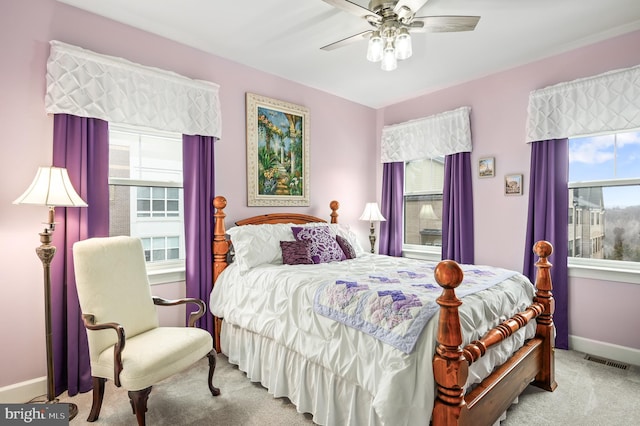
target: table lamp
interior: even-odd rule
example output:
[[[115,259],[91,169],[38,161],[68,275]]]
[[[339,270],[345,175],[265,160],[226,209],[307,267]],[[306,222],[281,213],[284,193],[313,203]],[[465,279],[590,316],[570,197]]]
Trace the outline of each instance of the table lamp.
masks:
[[[366,220],[370,222],[370,234],[369,238],[371,245],[371,253],[374,253],[374,248],[376,239],[375,232],[375,227],[374,222],[385,221],[386,220],[381,213],[377,203],[374,202],[367,203],[363,212],[359,219],[360,220]]]

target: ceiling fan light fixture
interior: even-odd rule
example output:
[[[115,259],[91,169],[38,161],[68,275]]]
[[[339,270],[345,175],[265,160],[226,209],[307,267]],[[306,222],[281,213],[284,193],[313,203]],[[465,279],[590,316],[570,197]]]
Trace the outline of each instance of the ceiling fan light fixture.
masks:
[[[371,34],[368,45],[367,54],[367,59],[372,62],[378,62],[382,60],[383,56],[383,41],[381,35],[379,31],[373,31]]]
[[[391,41],[388,41],[383,52],[383,56],[382,60],[381,65],[382,70],[387,71],[394,71],[397,67],[397,61],[396,57],[395,50]]]
[[[395,46],[395,55],[398,60],[404,60],[409,58],[412,54],[412,46],[410,34],[406,28],[401,28],[398,32],[396,36],[394,44]]]
[[[397,61],[407,59],[412,56],[412,43],[410,32],[450,32],[473,31],[481,16],[447,16],[443,15],[425,16],[415,16],[417,12],[426,4],[428,0],[369,0],[367,7],[361,5],[354,0],[322,0],[330,5],[363,19],[373,28],[322,47],[323,50],[331,50],[365,39],[369,33],[366,59],[372,62],[382,62],[382,69],[390,71],[397,68]]]

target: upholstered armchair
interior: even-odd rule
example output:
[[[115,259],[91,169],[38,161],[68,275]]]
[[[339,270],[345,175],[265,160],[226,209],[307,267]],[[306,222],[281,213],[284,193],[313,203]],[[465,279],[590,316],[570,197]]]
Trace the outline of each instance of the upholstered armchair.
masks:
[[[98,419],[103,399],[106,380],[113,380],[116,386],[128,390],[131,405],[139,425],[144,425],[148,397],[154,384],[187,368],[205,356],[209,358],[208,387],[213,396],[221,393],[212,383],[216,360],[211,333],[193,326],[195,321],[203,315],[206,308],[202,300],[190,298],[167,300],[151,296],[142,244],[138,238],[122,236],[120,237],[93,238],[77,242],[73,248],[74,263],[77,289],[83,319],[87,332],[93,381],[93,402],[88,421],[92,422]],[[160,327],[155,305],[167,306],[194,302],[199,306],[198,311],[191,314],[188,327]]]

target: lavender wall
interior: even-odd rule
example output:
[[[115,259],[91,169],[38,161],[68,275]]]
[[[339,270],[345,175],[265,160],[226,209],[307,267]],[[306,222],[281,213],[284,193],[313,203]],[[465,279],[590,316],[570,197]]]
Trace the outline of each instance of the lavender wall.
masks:
[[[26,2],[22,0],[3,0],[0,22],[0,52],[2,56],[0,87],[0,155],[6,166],[0,170],[0,303],[0,339],[4,344],[0,356],[0,387],[44,376],[45,366],[42,270],[34,251],[46,212],[45,208],[11,205],[12,201],[28,186],[38,166],[51,164],[52,138],[52,118],[44,114],[45,66],[51,38],[103,53],[176,72],[192,78],[209,80],[220,84],[223,122],[223,138],[216,146],[216,172],[217,192],[228,197],[227,223],[245,216],[270,212],[268,208],[246,207],[245,92],[252,92],[307,106],[311,117],[311,206],[296,211],[327,217],[329,201],[336,199],[341,202],[340,221],[354,226],[366,248],[367,224],[356,221],[364,204],[379,197],[381,168],[377,160],[380,129],[385,124],[396,123],[465,105],[472,106],[473,159],[488,155],[497,157],[497,178],[474,180],[476,232],[476,258],[478,262],[520,269],[522,265],[527,184],[524,197],[503,197],[502,177],[505,173],[523,172],[528,179],[529,151],[523,140],[528,91],[554,83],[640,63],[640,32],[418,98],[376,111],[328,94],[245,67],[49,0]],[[640,328],[639,313],[630,314],[640,298],[640,286],[606,283],[576,279],[571,281],[571,332],[579,336],[640,349],[640,335],[628,332]],[[156,287],[160,296],[177,297],[184,293],[183,284],[177,283]],[[617,321],[621,324],[616,331],[604,329],[604,319]],[[594,316],[595,302],[603,300],[606,306]],[[164,318],[169,322],[178,320],[182,315],[171,313]],[[614,301],[625,306],[616,308]]]
[[[224,137],[216,145],[216,191],[228,198],[227,223],[243,217],[269,212],[270,208],[250,208],[246,206],[245,93],[251,92],[306,106],[310,111],[310,184],[311,206],[294,210],[329,218],[329,202],[334,199],[340,200],[340,221],[351,225],[361,236],[363,244],[367,243],[367,224],[357,221],[365,202],[376,199],[375,146],[375,110],[345,100],[205,53],[50,0],[41,0],[36,3],[19,0],[3,0],[0,18],[0,44],[2,56],[0,87],[0,155],[6,166],[0,170],[0,282],[0,338],[4,345],[0,355],[0,387],[45,376],[44,320],[42,267],[35,253],[41,227],[46,218],[46,207],[14,206],[11,202],[27,188],[39,165],[51,165],[52,147],[52,118],[44,113],[45,72],[50,40],[55,39],[101,53],[122,57],[135,62],[176,72],[192,78],[208,80],[220,84]],[[165,297],[177,297],[185,293],[183,283],[155,286],[154,291]],[[164,322],[180,320],[181,314],[170,312],[165,315]]]
[[[632,33],[563,54],[389,106],[379,116],[383,125],[398,123],[467,105],[471,107],[471,127],[473,143],[472,163],[477,177],[477,159],[487,156],[494,156],[496,161],[496,178],[473,179],[475,231],[475,261],[480,264],[490,264],[522,271],[527,213],[530,148],[525,142],[528,95],[531,91],[557,83],[594,75],[611,70],[633,66],[640,63],[640,30]],[[569,283],[570,301],[570,335],[640,349],[640,311],[635,307],[640,299],[640,285],[608,282],[571,278]],[[524,196],[503,196],[504,174],[524,173]],[[606,327],[612,322],[617,323],[616,327]]]

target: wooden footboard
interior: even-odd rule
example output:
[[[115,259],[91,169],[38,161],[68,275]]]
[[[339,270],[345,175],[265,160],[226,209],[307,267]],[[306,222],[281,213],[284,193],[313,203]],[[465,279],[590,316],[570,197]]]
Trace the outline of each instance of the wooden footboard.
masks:
[[[544,240],[536,243],[533,250],[540,259],[537,263],[536,294],[533,304],[524,311],[487,332],[481,339],[461,348],[462,338],[458,308],[463,303],[455,296],[455,290],[463,280],[463,272],[455,261],[441,261],[435,271],[436,281],[445,289],[437,301],[441,307],[440,311],[436,353],[433,362],[434,377],[437,385],[437,394],[431,423],[435,426],[446,425],[490,425],[497,421],[518,395],[531,383],[546,390],[552,391],[557,387],[554,371],[554,356],[553,319],[554,306],[548,258],[552,251],[552,245]],[[465,396],[463,387],[467,379],[469,365],[478,360],[492,346],[506,339],[533,319],[537,319],[536,336],[528,342],[507,361]]]

